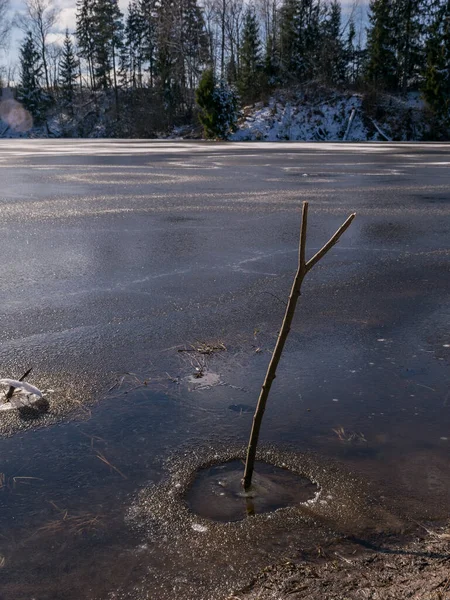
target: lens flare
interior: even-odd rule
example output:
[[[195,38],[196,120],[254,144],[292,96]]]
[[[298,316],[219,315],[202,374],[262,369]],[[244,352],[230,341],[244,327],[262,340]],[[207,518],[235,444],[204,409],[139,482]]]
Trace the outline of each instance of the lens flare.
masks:
[[[0,103],[0,117],[12,130],[19,132],[25,132],[32,128],[33,124],[33,119],[31,114],[20,103],[13,99],[6,99]]]

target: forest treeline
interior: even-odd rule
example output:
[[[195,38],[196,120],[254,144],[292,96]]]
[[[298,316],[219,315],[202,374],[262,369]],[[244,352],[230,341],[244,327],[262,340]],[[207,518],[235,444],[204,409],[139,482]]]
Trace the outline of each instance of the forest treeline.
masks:
[[[211,137],[224,137],[234,128],[238,107],[266,99],[277,89],[293,89],[313,82],[340,89],[404,95],[419,90],[428,105],[432,129],[437,137],[445,138],[450,119],[450,0],[371,0],[367,20],[356,19],[355,10],[343,17],[340,3],[336,0],[185,0],[131,0],[125,15],[121,13],[117,0],[77,0],[75,29],[66,33],[62,44],[50,43],[51,35],[58,26],[58,12],[51,0],[25,0],[25,9],[14,22],[23,32],[18,70],[14,77],[17,98],[33,116],[35,124],[44,122],[50,112],[58,110],[68,124],[83,114],[83,121],[104,111],[120,135],[148,135],[200,120]],[[5,0],[0,0],[0,19],[6,24]],[[0,46],[7,30],[0,25]]]

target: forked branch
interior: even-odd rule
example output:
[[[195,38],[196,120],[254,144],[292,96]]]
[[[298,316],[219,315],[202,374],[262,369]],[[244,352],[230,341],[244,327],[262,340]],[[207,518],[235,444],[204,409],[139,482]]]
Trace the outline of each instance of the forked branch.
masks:
[[[306,262],[306,244],[308,203],[304,201],[303,205],[299,249],[299,258],[297,270],[291,290],[283,321],[261,390],[254,416],[248,448],[244,474],[242,484],[245,491],[250,490],[253,473],[257,446],[262,420],[272,383],[276,376],[276,372],[291,326],[304,277],[328,252],[337,242],[350,225],[357,213],[351,214],[345,222],[332,237],[310,260]]]

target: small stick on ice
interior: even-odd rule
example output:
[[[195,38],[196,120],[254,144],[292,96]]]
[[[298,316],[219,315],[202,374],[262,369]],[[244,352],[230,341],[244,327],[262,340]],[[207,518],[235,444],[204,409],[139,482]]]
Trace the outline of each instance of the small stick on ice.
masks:
[[[10,386],[5,398],[6,401],[9,401],[12,397],[16,388],[14,386]],[[31,368],[27,370],[18,381],[20,382],[24,381],[27,376],[31,373],[32,369],[33,368]]]

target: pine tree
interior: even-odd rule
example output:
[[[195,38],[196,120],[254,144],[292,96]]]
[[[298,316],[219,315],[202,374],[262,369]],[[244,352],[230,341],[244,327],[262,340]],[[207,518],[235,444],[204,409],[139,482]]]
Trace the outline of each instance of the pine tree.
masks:
[[[261,55],[261,43],[259,35],[259,27],[254,9],[250,6],[247,10],[245,15],[240,52],[240,67],[238,77],[238,88],[241,99],[245,103],[252,102],[259,97],[261,89],[262,66]]]
[[[74,52],[72,41],[68,31],[68,28],[66,30],[59,67],[59,82],[61,90],[63,106],[69,109],[69,111],[73,116],[73,105],[75,92],[75,88],[79,64]]]
[[[139,84],[140,88],[143,80],[142,73],[134,73],[134,81],[133,79],[133,75],[131,71],[132,67],[131,65],[130,54],[126,44],[126,39],[119,49],[119,53],[117,61],[118,64],[117,69],[117,78],[119,87],[125,89],[131,87],[135,88]]]
[[[48,107],[50,103],[50,99],[41,86],[41,81],[43,70],[41,59],[39,54],[36,49],[32,34],[29,31],[20,49],[20,83],[18,99],[31,114],[36,124],[39,124],[45,120],[45,111]]]

